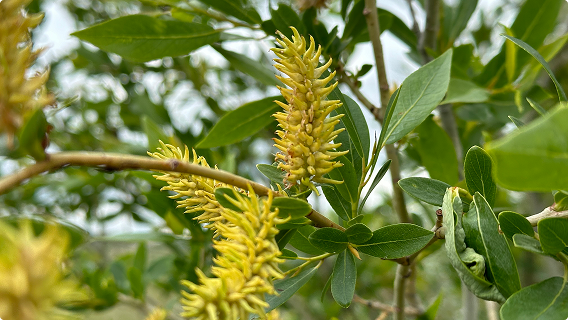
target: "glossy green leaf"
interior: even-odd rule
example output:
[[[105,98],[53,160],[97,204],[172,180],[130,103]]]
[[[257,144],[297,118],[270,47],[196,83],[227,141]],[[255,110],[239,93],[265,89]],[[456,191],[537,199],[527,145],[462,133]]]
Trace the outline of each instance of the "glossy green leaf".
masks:
[[[391,95],[385,113],[378,142],[377,143],[378,148],[376,148],[380,151],[386,143],[386,139],[388,138],[387,134],[390,123],[393,117],[394,112],[398,103],[398,98],[399,98],[402,85]]]
[[[298,15],[290,6],[283,3],[280,3],[277,10],[270,8],[271,16],[271,20],[275,28],[286,36],[291,40],[293,33],[289,26],[295,27],[301,35],[305,35],[305,27],[300,19]],[[266,24],[263,23],[263,29],[267,34],[272,35],[274,34],[274,31],[266,28]]]
[[[297,259],[298,255],[293,251],[286,249],[281,249],[281,253],[282,253],[280,257],[279,258],[290,260],[294,260]]]
[[[115,53],[129,60],[143,62],[168,57],[174,57],[188,54],[192,51],[206,45],[218,41],[220,36],[220,30],[215,30],[208,25],[163,19],[146,15],[130,15],[107,21],[71,34],[82,40],[87,41],[105,51]]]
[[[347,235],[343,231],[333,228],[322,228],[316,230],[310,234],[308,238],[310,243],[314,246],[321,250],[334,253],[339,252],[346,249],[349,241]]]
[[[568,219],[562,218],[546,218],[538,222],[537,229],[539,234],[540,240],[541,245],[544,252],[549,253],[554,255],[560,252],[565,249],[568,245]]]
[[[564,191],[557,191],[554,195],[554,204],[552,209],[555,211],[564,211],[568,210],[568,192]]]
[[[526,65],[521,75],[519,82],[519,88],[527,90],[532,86],[533,86],[536,79],[539,75],[542,67],[540,63],[535,59],[531,59]],[[568,34],[564,34],[553,41],[545,45],[541,46],[538,50],[539,54],[543,57],[545,61],[551,61],[561,50],[564,46],[568,40]]]
[[[247,4],[247,1],[239,0],[202,0],[205,4],[211,6],[219,11],[251,24],[258,24],[262,22],[262,21],[258,13],[253,7]]]
[[[42,141],[46,138],[46,134],[48,125],[43,109],[40,108],[35,110],[29,119],[27,119],[23,126],[19,131],[18,142],[18,151],[22,151],[23,153],[31,156],[38,161],[44,160],[46,157]]]
[[[568,137],[568,108],[559,106],[545,115],[500,139],[489,143],[487,149],[495,165],[494,175],[498,183],[504,187],[513,190],[526,190],[547,192],[553,190],[568,190],[568,145],[566,141]]]
[[[436,299],[428,308],[424,313],[416,318],[416,320],[436,320],[436,316],[441,302],[442,300],[442,292],[440,292],[440,293]]]
[[[309,203],[304,200],[293,198],[282,197],[278,197],[273,199],[272,203],[271,210],[279,209],[279,217],[284,218],[292,217],[290,219],[297,219],[305,216],[310,213],[312,209]]]
[[[224,115],[215,125],[210,131],[207,136],[196,145],[196,148],[210,148],[228,145],[239,141],[256,133],[268,125],[276,120],[271,116],[281,108],[273,100],[282,100],[282,96],[275,96],[266,98],[245,104],[238,108]]]
[[[556,87],[560,102],[561,101],[568,101],[568,99],[561,85],[556,78],[553,73],[548,64],[542,56],[533,48],[525,42],[521,40],[508,35],[502,34],[502,36],[513,42],[527,52],[535,59],[539,62],[546,71],[550,77]]]
[[[310,242],[308,238],[316,229],[315,227],[308,225],[298,228],[296,233],[292,237],[289,242],[293,247],[305,253],[312,255],[320,255],[325,253],[325,251],[319,249],[312,244]]]
[[[370,141],[369,130],[364,116],[360,108],[356,102],[348,96],[342,94],[337,87],[328,96],[328,100],[337,100],[341,101],[343,105],[337,109],[337,114],[345,114],[341,120],[354,144],[355,149],[350,152],[356,152],[361,156],[368,160],[370,145]]]
[[[431,178],[453,185],[457,184],[459,179],[458,174],[458,162],[455,150],[452,141],[446,132],[433,120],[433,116],[428,116],[414,131],[418,136],[412,139],[412,143],[419,154],[422,161],[422,165],[426,168],[429,173]]]
[[[517,47],[513,43],[509,42],[505,42],[505,69],[507,76],[508,82],[511,83],[513,82],[516,73],[517,65]],[[506,32],[510,36],[514,36],[510,28],[504,27]]]
[[[280,230],[278,234],[275,236],[275,240],[280,250],[282,250],[288,243],[294,234],[296,233],[297,229],[283,229],[285,230]]]
[[[523,216],[515,212],[509,211],[504,211],[499,214],[498,219],[501,231],[510,239],[516,234],[524,234],[532,237],[534,234],[533,228],[528,220]]]
[[[487,89],[479,87],[474,83],[470,81],[457,78],[451,78],[449,84],[447,92],[445,99],[440,104],[457,103],[479,103],[487,101],[490,95]]]
[[[442,30],[442,36],[440,37],[443,43],[443,48],[451,47],[455,41],[465,28],[467,25],[477,5],[478,1],[476,0],[470,0],[466,1],[457,2],[457,6],[453,7],[444,4],[444,10]]]
[[[446,230],[445,237],[445,241],[446,253],[452,265],[457,272],[460,278],[471,292],[481,299],[503,302],[506,300],[496,287],[495,285],[489,282],[484,278],[485,264],[483,256],[477,253],[473,249],[466,246],[465,239],[465,233],[462,224],[462,217],[463,209],[461,200],[457,188],[448,188],[444,197],[442,209],[443,213],[443,224]]]
[[[545,255],[546,254],[543,250],[541,245],[539,241],[533,237],[529,236],[525,234],[514,234],[512,238],[514,246],[525,250],[526,250],[533,253],[541,254]]]
[[[568,315],[568,287],[565,279],[558,277],[554,277],[525,288],[511,296],[503,305],[500,310],[500,315],[502,320],[565,320]]]
[[[345,128],[345,123],[341,121],[335,126],[335,130],[345,129],[339,133],[332,143],[341,143],[341,145],[335,149],[338,151],[348,151],[348,153],[344,156],[352,163],[356,173],[356,179],[360,181],[363,170],[363,159],[360,154],[356,151],[355,142],[351,138],[348,131]],[[339,115],[335,110],[329,115],[333,117]]]
[[[317,267],[306,268],[296,275],[295,276],[275,281],[274,283],[274,287],[278,295],[266,295],[266,301],[269,305],[265,311],[268,312],[281,305],[284,303],[312,278],[315,274],[318,268]]]
[[[284,185],[283,180],[285,176],[285,174],[283,170],[279,169],[275,166],[273,165],[261,164],[257,164],[256,166],[259,171],[273,182],[280,185],[284,190]]]
[[[373,236],[366,242],[356,246],[359,251],[366,254],[384,259],[396,259],[411,255],[420,250],[433,238],[434,233],[419,226],[412,224],[402,223],[383,227],[373,232]]]
[[[465,179],[468,189],[471,194],[478,192],[484,197],[492,207],[495,201],[497,188],[492,176],[492,164],[491,157],[481,148],[477,146],[474,146],[468,150],[465,158],[464,165]]]
[[[546,114],[546,110],[539,104],[535,101],[527,97],[526,99],[530,106],[542,116],[542,115]]]
[[[440,207],[442,206],[443,201],[446,190],[452,186],[444,182],[438,180],[420,177],[411,177],[409,178],[401,179],[398,183],[401,188],[410,195],[418,200]]]
[[[435,109],[445,96],[449,84],[452,55],[451,48],[439,57],[417,70],[405,79],[400,90],[400,94],[387,130],[385,138],[387,144],[391,144],[399,140],[416,127]]]
[[[518,128],[522,127],[524,124],[521,120],[517,118],[512,116],[508,116],[509,118],[513,123]]]
[[[299,218],[293,219],[281,224],[276,225],[276,226],[279,230],[292,229],[301,227],[307,225],[311,223],[311,220],[307,218],[303,217]]]
[[[331,283],[331,288],[332,296],[339,305],[346,308],[350,305],[354,295],[357,276],[357,271],[354,256],[349,252],[345,250],[340,252],[336,260],[333,271]]]
[[[365,224],[361,223],[355,223],[347,228],[345,232],[347,236],[350,243],[357,244],[361,244],[367,242],[373,235],[373,233]]]
[[[280,85],[280,83],[275,77],[274,72],[270,69],[268,65],[263,65],[261,62],[253,60],[246,56],[235,52],[223,49],[220,45],[213,45],[213,48],[225,57],[231,64],[234,68],[254,78],[259,81],[259,82],[269,86]]]
[[[376,175],[371,184],[367,193],[359,205],[358,212],[359,215],[361,213],[368,198],[371,194],[372,192],[385,175],[389,168],[392,160],[388,159],[379,170]]]
[[[130,267],[127,274],[131,289],[135,298],[142,299],[144,295],[145,286],[143,281],[142,278],[143,271],[135,267]]]
[[[494,284],[506,299],[515,292],[521,289],[520,279],[518,273],[516,264],[507,242],[505,236],[499,233],[499,225],[494,213],[488,203],[479,193],[475,193],[472,204],[469,211],[463,215],[463,227],[466,237],[465,241],[468,247],[472,248],[485,258],[485,275],[488,281]]]
[[[343,166],[334,169],[329,173],[329,177],[335,180],[339,181],[343,181],[343,183],[335,185],[338,191],[344,199],[352,203],[356,202],[358,198],[358,190],[359,182],[356,177],[357,177],[353,165],[345,156],[341,156],[336,158],[336,160],[342,162]]]
[[[335,186],[322,186],[322,190],[327,200],[335,212],[339,217],[345,221],[348,221],[351,214],[351,203],[344,199],[339,193],[339,192]]]

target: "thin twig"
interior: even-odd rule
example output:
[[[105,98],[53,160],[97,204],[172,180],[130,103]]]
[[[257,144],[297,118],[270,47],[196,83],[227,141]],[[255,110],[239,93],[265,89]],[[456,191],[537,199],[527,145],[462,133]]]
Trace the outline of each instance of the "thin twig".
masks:
[[[435,51],[436,49],[437,40],[439,28],[439,20],[440,0],[426,0],[425,6],[426,14],[426,25],[419,42],[419,50],[425,63],[429,61],[430,57],[428,54],[426,49],[429,49]]]
[[[539,213],[527,217],[527,219],[531,224],[533,226],[537,226],[538,222],[543,219],[548,218],[568,218],[568,210],[564,211],[556,211],[551,208],[553,207],[548,207]]]
[[[367,300],[357,295],[355,295],[353,299],[354,302],[359,303],[371,308],[381,310],[388,313],[393,313],[395,309],[391,305],[375,300]],[[411,307],[406,307],[404,311],[405,314],[411,316],[417,316],[422,314],[421,310]]]
[[[383,120],[380,108],[377,107],[372,103],[361,93],[359,88],[355,82],[349,76],[346,72],[345,67],[340,61],[336,70],[340,76],[339,81],[348,85],[348,86],[355,95],[360,102],[371,112],[377,121],[381,122],[382,124]]]
[[[61,152],[47,155],[46,159],[29,166],[13,174],[0,178],[0,195],[17,186],[26,180],[45,172],[56,170],[69,166],[75,166],[96,167],[107,170],[147,170],[175,172],[192,174],[210,178],[244,189],[248,189],[249,184],[257,195],[264,196],[273,191],[276,197],[280,195],[263,185],[231,173],[221,170],[214,169],[173,159],[167,160],[159,160],[143,156],[94,152]],[[319,227],[330,227],[342,230],[346,230],[315,210],[312,210],[306,217],[312,221],[314,226]]]
[[[412,5],[412,0],[407,0],[407,2],[410,12],[412,19],[412,30],[416,36],[417,39],[420,39],[421,35],[420,29],[417,21],[414,9]]]

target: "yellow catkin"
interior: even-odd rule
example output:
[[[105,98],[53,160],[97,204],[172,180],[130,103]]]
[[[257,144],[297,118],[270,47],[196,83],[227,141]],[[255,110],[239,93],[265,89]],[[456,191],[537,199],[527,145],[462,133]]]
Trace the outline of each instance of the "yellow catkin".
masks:
[[[333,160],[339,156],[345,154],[349,151],[332,151],[342,144],[332,142],[344,128],[335,130],[335,126],[339,123],[342,114],[328,117],[331,112],[341,106],[340,100],[327,100],[327,97],[336,86],[337,82],[325,87],[335,77],[335,71],[323,79],[319,79],[331,64],[331,59],[318,68],[321,52],[321,46],[316,47],[312,36],[308,47],[305,39],[292,27],[293,34],[292,41],[279,32],[280,37],[277,41],[281,47],[272,49],[278,58],[274,59],[276,68],[286,76],[277,76],[288,88],[278,87],[287,103],[276,101],[284,110],[273,114],[282,130],[275,131],[279,138],[274,138],[275,146],[280,150],[276,155],[276,159],[279,163],[278,167],[286,172],[285,181],[288,187],[300,184],[304,185],[317,192],[313,182],[337,184],[342,182],[323,177],[335,168],[343,165],[338,161]]]
[[[6,133],[9,148],[13,147],[14,135],[33,111],[54,103],[54,96],[46,91],[45,84],[49,76],[49,72],[37,73],[32,76],[26,76],[27,71],[33,64],[42,50],[32,50],[30,30],[36,27],[43,19],[43,14],[26,15],[23,10],[32,0],[5,0],[0,2],[0,133]]]
[[[167,313],[164,309],[160,308],[155,308],[148,316],[145,320],[165,320],[167,315]]]
[[[211,271],[213,277],[207,277],[201,270],[197,269],[198,284],[187,281],[181,283],[188,287],[190,292],[182,292],[183,296],[182,302],[184,311],[181,316],[199,320],[227,320],[248,319],[250,314],[256,314],[262,319],[276,319],[273,314],[266,314],[264,310],[268,305],[264,299],[264,294],[276,294],[271,280],[284,278],[277,264],[284,262],[279,257],[281,253],[274,238],[278,232],[276,225],[286,221],[277,217],[278,210],[271,210],[273,196],[271,192],[267,198],[258,198],[251,187],[249,191],[249,197],[239,194],[233,204],[243,212],[239,212],[223,207],[220,212],[226,223],[216,222],[216,228],[220,235],[219,240],[214,241],[214,247],[219,254],[214,260],[215,265]]]
[[[18,320],[52,320],[75,319],[72,313],[57,308],[57,306],[80,301],[86,298],[84,293],[80,291],[78,282],[66,279],[63,265],[69,245],[69,235],[57,225],[47,224],[41,235],[35,236],[30,221],[25,221],[20,224],[20,228],[15,228],[3,222],[0,222],[0,318]]]
[[[169,198],[177,199],[178,207],[185,209],[185,213],[203,212],[194,218],[207,227],[216,231],[215,222],[224,220],[219,213],[221,207],[215,197],[214,193],[216,188],[234,188],[234,190],[239,191],[239,189],[213,179],[185,173],[167,172],[161,172],[163,175],[153,175],[158,180],[164,181],[169,184],[161,189],[176,192]],[[179,147],[165,144],[160,140],[161,148],[158,148],[158,152],[148,153],[151,157],[162,160],[171,159],[175,159],[189,163],[189,150],[186,145],[184,153]],[[194,149],[193,152],[193,164],[209,167],[209,165],[204,157],[198,157]]]

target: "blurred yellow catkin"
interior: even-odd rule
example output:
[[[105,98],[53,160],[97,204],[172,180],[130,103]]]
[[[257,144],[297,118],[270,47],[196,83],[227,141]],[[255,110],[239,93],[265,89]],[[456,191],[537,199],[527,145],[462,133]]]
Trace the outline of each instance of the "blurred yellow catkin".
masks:
[[[321,46],[316,47],[312,36],[308,47],[305,38],[299,35],[298,31],[292,27],[293,34],[292,41],[279,32],[280,37],[277,41],[281,47],[272,49],[278,58],[273,60],[277,63],[275,67],[288,77],[277,76],[288,88],[278,87],[288,103],[276,102],[283,108],[283,112],[278,112],[274,114],[282,130],[275,131],[279,138],[274,139],[275,145],[280,151],[276,156],[278,167],[286,172],[285,181],[288,187],[300,184],[306,186],[318,193],[313,182],[338,184],[343,182],[326,178],[325,175],[335,168],[342,166],[341,162],[333,160],[348,151],[332,151],[342,144],[332,142],[344,128],[335,130],[335,126],[340,122],[341,114],[331,117],[327,116],[342,105],[339,100],[327,100],[327,97],[336,86],[337,82],[325,87],[335,77],[335,71],[323,79],[319,79],[331,64],[331,59],[318,68],[321,52]]]
[[[165,320],[167,315],[167,313],[164,309],[160,308],[155,308],[148,316],[145,320]]]
[[[5,0],[0,2],[0,133],[7,133],[8,148],[13,148],[15,134],[29,116],[36,110],[55,103],[54,96],[46,91],[45,84],[49,76],[48,71],[30,76],[25,75],[35,62],[42,50],[33,50],[31,41],[30,30],[36,27],[43,20],[43,14],[26,15],[23,10],[32,0]]]
[[[66,278],[66,273],[63,266],[69,246],[69,236],[62,228],[51,224],[46,224],[45,229],[36,237],[30,221],[22,221],[19,228],[15,228],[5,223],[0,221],[0,318],[7,320],[52,320],[75,319],[72,313],[62,310],[58,306],[83,300],[85,297],[83,292],[79,290],[79,283]]]

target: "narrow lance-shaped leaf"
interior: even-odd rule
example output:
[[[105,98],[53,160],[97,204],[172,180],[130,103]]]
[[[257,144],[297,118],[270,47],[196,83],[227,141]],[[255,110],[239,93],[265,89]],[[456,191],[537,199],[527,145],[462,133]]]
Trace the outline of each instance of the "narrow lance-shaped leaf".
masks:
[[[303,270],[298,274],[292,277],[279,280],[275,281],[274,285],[277,295],[267,295],[266,301],[269,305],[265,311],[268,312],[281,305],[285,302],[314,276],[318,268],[317,266],[311,268],[307,268]]]
[[[528,44],[521,40],[505,34],[501,34],[502,36],[511,41],[520,47],[531,55],[535,59],[541,64],[548,74],[556,87],[560,102],[564,101],[568,101],[568,99],[561,85],[556,78],[545,59],[533,48]]]
[[[254,78],[260,82],[266,85],[271,85],[275,86],[280,84],[274,75],[274,73],[269,67],[264,65],[258,61],[253,60],[246,56],[235,52],[223,49],[220,45],[213,45],[213,48],[225,57],[231,64],[234,68]]]
[[[388,170],[390,166],[392,160],[388,159],[379,170],[372,183],[367,193],[361,202],[358,209],[358,213],[359,215],[362,211],[364,206],[368,198],[371,194],[374,189],[382,179]]]
[[[253,24],[261,23],[262,21],[260,16],[256,10],[252,6],[248,5],[246,0],[200,0],[210,6],[224,13],[234,17],[240,20]]]
[[[168,20],[146,15],[131,15],[107,21],[71,34],[82,40],[87,41],[105,51],[115,53],[129,60],[140,62],[144,62],[169,56],[174,57],[188,54],[192,51],[206,45],[218,41],[220,36],[220,30],[215,30],[208,25],[174,20]]]
[[[218,121],[205,138],[196,145],[196,148],[210,148],[228,145],[235,143],[258,132],[276,119],[271,116],[281,108],[273,101],[277,100],[282,101],[282,96],[273,96],[245,104],[238,108],[226,114]]]
[[[333,169],[328,175],[333,179],[339,181],[343,181],[343,183],[335,185],[338,191],[344,199],[352,203],[356,202],[358,198],[358,190],[359,182],[352,163],[344,156],[341,156],[335,159],[339,161],[344,164],[341,167]]]
[[[386,144],[390,144],[399,140],[416,127],[435,109],[442,100],[446,93],[449,84],[452,55],[451,48],[439,57],[417,70],[405,79],[401,88],[398,100],[386,132]]]
[[[339,192],[335,186],[322,186],[322,190],[327,200],[335,212],[339,217],[345,221],[348,221],[351,214],[351,203],[343,198],[339,193]]]
[[[499,226],[496,218],[488,203],[478,192],[473,197],[474,200],[468,212],[463,215],[463,226],[466,236],[465,240],[466,244],[480,254],[485,258],[485,274],[490,282],[494,283],[503,296],[507,298],[515,292],[521,289],[520,280],[518,273],[516,264],[504,235],[499,234]]]
[[[337,87],[327,98],[331,100],[339,100],[344,104],[336,110],[340,114],[344,114],[344,116],[341,120],[345,126],[350,138],[354,142],[355,152],[368,161],[370,145],[370,139],[369,130],[364,116],[358,104],[348,96],[342,94]],[[353,165],[359,165],[358,163]]]
[[[346,308],[350,305],[354,295],[357,276],[357,271],[354,257],[351,253],[346,250],[340,252],[335,263],[331,283],[331,289],[332,295],[337,303],[342,307]]]

